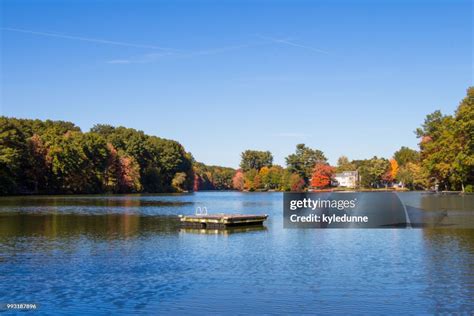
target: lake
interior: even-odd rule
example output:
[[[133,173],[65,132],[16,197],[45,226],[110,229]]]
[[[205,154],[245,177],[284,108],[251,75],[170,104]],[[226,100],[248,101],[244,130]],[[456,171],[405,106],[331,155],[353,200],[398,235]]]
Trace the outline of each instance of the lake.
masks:
[[[283,229],[283,195],[279,193],[200,192],[192,194],[11,197],[0,198],[0,303],[38,303],[37,313],[52,314],[207,314],[211,313],[224,314],[328,314],[473,313],[474,307],[474,229],[433,228],[419,229]],[[193,214],[197,206],[206,206],[210,212],[270,214],[264,228],[221,230],[181,229],[176,218],[177,214]],[[445,209],[470,222],[474,217],[474,195],[444,195],[409,192],[399,194],[402,200],[409,205],[427,210]]]

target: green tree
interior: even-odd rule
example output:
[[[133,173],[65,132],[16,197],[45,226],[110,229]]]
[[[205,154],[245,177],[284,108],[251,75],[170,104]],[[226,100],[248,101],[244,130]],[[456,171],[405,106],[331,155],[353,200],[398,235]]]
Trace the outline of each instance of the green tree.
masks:
[[[267,177],[267,183],[268,189],[273,190],[282,190],[284,169],[282,167],[277,165],[273,165],[273,166],[269,168],[269,171]]]
[[[194,162],[193,165],[195,175],[194,186],[193,186],[195,191],[202,190],[229,190],[233,189],[233,178],[235,174],[235,170],[231,168],[216,166],[209,166],[199,162]]]
[[[84,133],[79,141],[82,151],[84,154],[87,161],[87,169],[88,193],[96,193],[103,192],[104,188],[104,180],[110,152],[108,151],[107,144],[104,138],[95,133]]]
[[[273,162],[273,158],[272,154],[268,151],[246,150],[241,155],[241,160],[240,167],[244,172],[248,171],[252,169],[259,170],[263,167],[271,167]]]
[[[458,140],[455,139],[455,121],[453,117],[444,115],[438,110],[427,116],[422,127],[417,129],[416,134],[421,139],[420,146],[420,160],[422,168],[426,169],[431,185],[438,185],[445,190],[451,188],[450,181],[454,167],[453,164],[456,158],[456,153],[459,146]]]
[[[180,190],[192,189],[193,183],[193,159],[178,142],[147,135],[141,131],[123,127],[115,127],[108,125],[95,125],[89,133],[84,133],[72,123],[61,121],[45,121],[0,117],[0,175],[2,179],[0,186],[0,194],[29,193],[91,193],[108,192],[121,193],[145,191],[150,192],[165,192],[175,190],[177,180],[184,179],[179,185]],[[220,186],[230,178],[229,171],[219,170],[215,177]]]
[[[453,162],[450,180],[455,184],[460,184],[462,190],[464,191],[466,184],[470,185],[474,184],[474,87],[470,87],[467,91],[467,95],[460,103],[455,114],[455,124],[454,135],[455,145],[453,146],[455,149],[455,156]]]
[[[184,190],[192,190],[194,181],[193,161],[192,156],[185,151],[181,144],[175,141],[164,139],[154,136],[148,136],[144,132],[129,128],[121,127],[115,127],[108,125],[96,125],[91,130],[92,133],[97,133],[103,137],[116,149],[124,155],[132,158],[139,164],[140,180],[143,192],[165,192],[175,190],[172,182],[176,174],[183,172],[186,174],[185,181],[182,185]]]
[[[25,136],[15,123],[3,117],[0,117],[0,194],[11,194],[19,192],[21,188],[22,170],[24,158],[27,152],[27,145]]]
[[[25,172],[26,178],[26,185],[29,191],[36,194],[39,193],[48,193],[49,184],[51,177],[51,164],[46,159],[48,150],[44,143],[39,135],[35,134],[27,140],[28,149],[28,161]]]
[[[172,180],[172,185],[175,191],[180,192],[182,192],[186,190],[186,173],[182,172],[177,172],[179,173],[176,173]]]
[[[403,187],[407,187],[413,190],[418,189],[425,189],[430,185],[427,181],[428,178],[427,175],[423,173],[423,169],[417,164],[412,162],[408,162],[399,169],[396,179],[401,182]]]
[[[326,163],[327,159],[322,151],[316,149],[312,149],[307,147],[303,144],[298,144],[296,147],[296,152],[286,157],[286,163],[288,168],[290,172],[299,174],[303,179],[307,182],[311,176],[314,166],[318,163]]]
[[[231,168],[219,167],[215,167],[215,165],[211,172],[212,180],[213,185],[215,190],[228,190],[232,188],[232,177],[234,176],[235,170]]]
[[[346,156],[342,156],[338,158],[337,165],[335,172],[339,173],[341,172],[348,171],[352,171],[356,170],[356,168],[355,164],[351,163],[347,157]]]
[[[394,158],[397,162],[400,167],[404,166],[408,163],[415,163],[419,161],[419,155],[418,151],[409,148],[404,146],[402,146],[399,150],[395,152],[393,156]]]
[[[73,132],[69,131],[61,137],[55,138],[54,142],[50,143],[47,159],[51,161],[52,172],[55,179],[56,189],[61,193],[78,193],[87,192],[88,186],[88,172],[90,172],[88,160],[81,145],[81,135],[77,132]]]
[[[292,174],[288,169],[287,167],[285,170],[284,168],[282,175],[281,174],[281,179],[280,190],[285,191],[290,191],[291,189],[290,182],[290,178]]]
[[[377,188],[383,185],[383,177],[386,173],[390,166],[389,160],[383,158],[379,158],[375,156],[368,160],[362,161],[358,170],[360,179],[360,186],[368,188]]]

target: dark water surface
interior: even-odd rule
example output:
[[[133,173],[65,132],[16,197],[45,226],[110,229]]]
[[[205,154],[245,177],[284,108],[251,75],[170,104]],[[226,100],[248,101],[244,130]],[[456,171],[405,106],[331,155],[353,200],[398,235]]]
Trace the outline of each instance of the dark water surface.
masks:
[[[35,303],[40,305],[35,313],[54,314],[201,314],[205,313],[232,314],[261,313],[270,314],[352,314],[449,313],[453,312],[474,313],[474,230],[445,228],[429,229],[283,229],[282,193],[266,193],[208,192],[182,195],[74,196],[52,197],[12,197],[0,199],[0,303]],[[226,212],[264,214],[270,215],[265,228],[239,229],[224,231],[181,230],[175,215],[192,214],[197,206],[207,206],[210,212]],[[474,196],[447,196],[405,192],[400,198],[408,205],[429,211],[446,210],[469,221],[473,220]]]

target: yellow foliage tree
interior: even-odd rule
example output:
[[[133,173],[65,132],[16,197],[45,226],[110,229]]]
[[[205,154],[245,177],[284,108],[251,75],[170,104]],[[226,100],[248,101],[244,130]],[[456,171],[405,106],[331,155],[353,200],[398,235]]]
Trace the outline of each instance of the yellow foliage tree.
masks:
[[[269,178],[270,168],[266,166],[265,166],[261,168],[258,174],[259,177],[261,182],[261,187],[262,185],[263,189],[268,189],[269,181],[270,183]]]
[[[390,174],[392,179],[396,179],[398,173],[399,167],[399,166],[396,160],[392,158],[391,160],[390,158]]]

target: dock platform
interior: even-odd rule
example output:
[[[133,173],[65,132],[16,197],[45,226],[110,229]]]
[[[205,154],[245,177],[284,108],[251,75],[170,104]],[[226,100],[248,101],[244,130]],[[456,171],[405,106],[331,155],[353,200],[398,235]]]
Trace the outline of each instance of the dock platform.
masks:
[[[195,228],[206,229],[206,228],[215,229],[233,227],[242,226],[263,225],[263,223],[268,217],[268,215],[253,215],[231,214],[215,214],[209,215],[180,215],[180,221],[182,226],[191,228]]]

